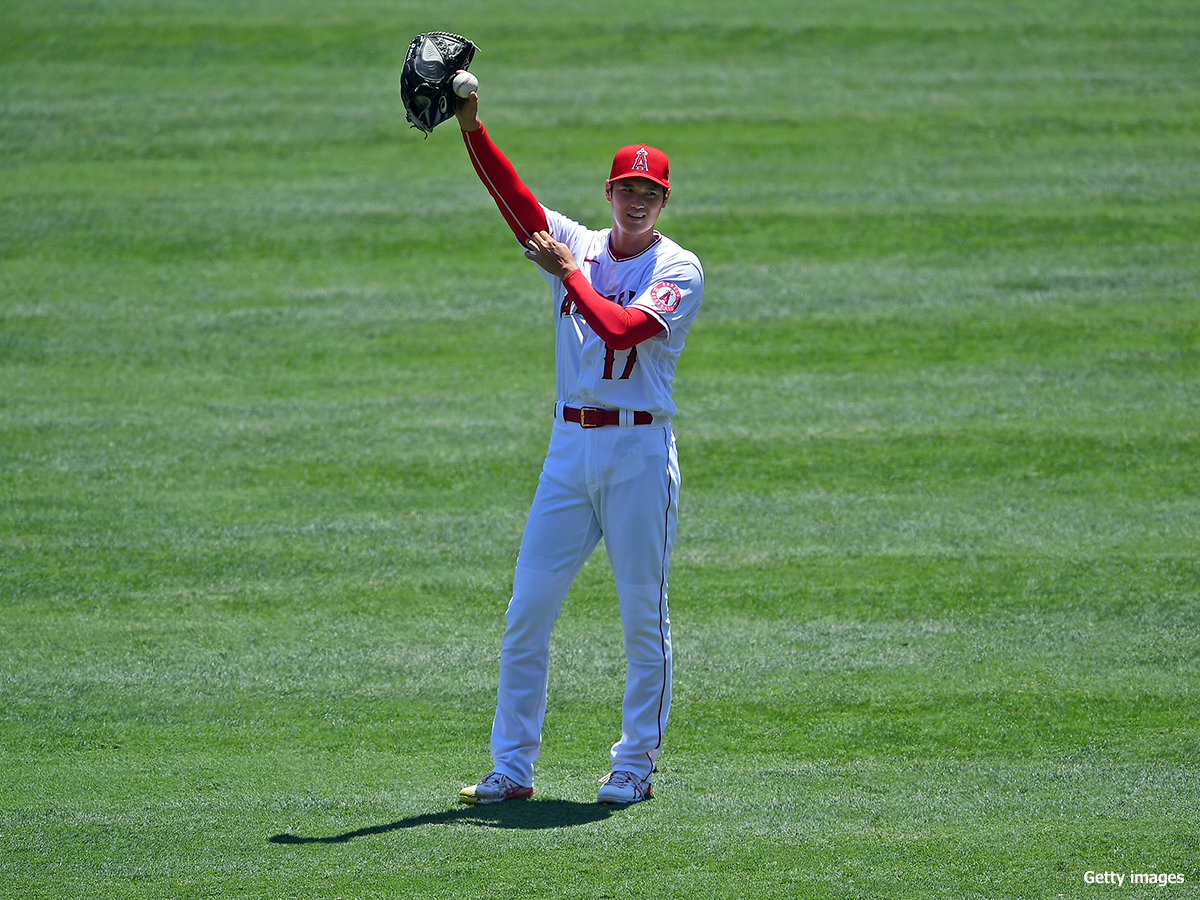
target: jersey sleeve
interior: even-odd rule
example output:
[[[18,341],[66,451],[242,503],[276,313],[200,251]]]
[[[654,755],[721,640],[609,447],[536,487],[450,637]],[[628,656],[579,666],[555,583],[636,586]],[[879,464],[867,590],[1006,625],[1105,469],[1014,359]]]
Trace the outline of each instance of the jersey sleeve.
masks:
[[[654,273],[647,287],[638,294],[627,308],[644,310],[649,316],[661,324],[662,330],[655,336],[655,340],[668,340],[677,325],[689,323],[697,315],[703,289],[703,272],[697,261],[691,260],[677,263]]]
[[[524,246],[534,232],[548,230],[547,219],[543,208],[526,185],[522,182],[512,165],[491,140],[482,124],[476,131],[462,133],[473,166],[517,240]]]

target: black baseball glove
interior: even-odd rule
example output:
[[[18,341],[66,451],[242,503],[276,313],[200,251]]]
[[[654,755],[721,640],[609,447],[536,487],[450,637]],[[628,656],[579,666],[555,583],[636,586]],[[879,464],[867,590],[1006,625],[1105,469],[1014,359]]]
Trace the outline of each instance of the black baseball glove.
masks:
[[[410,44],[400,78],[400,92],[408,121],[427,135],[439,124],[453,117],[459,100],[452,87],[453,80],[458,71],[467,70],[477,49],[475,44],[462,36],[443,32],[431,32],[418,35]]]

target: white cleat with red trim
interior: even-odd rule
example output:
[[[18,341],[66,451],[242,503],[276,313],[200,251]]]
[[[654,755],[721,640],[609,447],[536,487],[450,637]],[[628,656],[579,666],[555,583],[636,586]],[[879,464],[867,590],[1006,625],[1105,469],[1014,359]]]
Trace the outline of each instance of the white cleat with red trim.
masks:
[[[493,771],[488,774],[477,784],[464,787],[460,792],[460,802],[474,804],[499,802],[514,799],[527,798],[533,794],[533,788],[520,785],[508,777],[500,773]]]
[[[627,804],[650,799],[653,795],[652,787],[650,779],[641,779],[633,773],[628,771],[613,771],[602,779],[598,795],[598,802],[612,804]]]

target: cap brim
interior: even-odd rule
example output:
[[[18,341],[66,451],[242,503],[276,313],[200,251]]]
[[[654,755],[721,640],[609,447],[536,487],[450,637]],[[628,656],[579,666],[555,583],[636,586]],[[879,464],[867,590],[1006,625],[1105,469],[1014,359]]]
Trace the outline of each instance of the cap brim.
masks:
[[[638,178],[651,181],[669,190],[670,184],[643,171],[632,171],[610,177],[606,182],[606,186],[610,186],[613,182],[629,178]]]

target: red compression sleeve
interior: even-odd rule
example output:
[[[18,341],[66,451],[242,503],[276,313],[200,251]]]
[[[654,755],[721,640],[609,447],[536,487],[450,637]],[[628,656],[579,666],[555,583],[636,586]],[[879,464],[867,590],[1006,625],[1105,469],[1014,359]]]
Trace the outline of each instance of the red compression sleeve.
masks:
[[[598,293],[578,268],[562,279],[568,295],[593,331],[609,346],[616,350],[625,350],[654,336],[663,330],[662,323],[640,308],[625,308]]]
[[[473,132],[461,132],[474,168],[519,242],[524,246],[535,231],[548,231],[549,227],[544,211],[532,193],[519,177],[512,165],[488,137],[485,129],[482,125]]]

